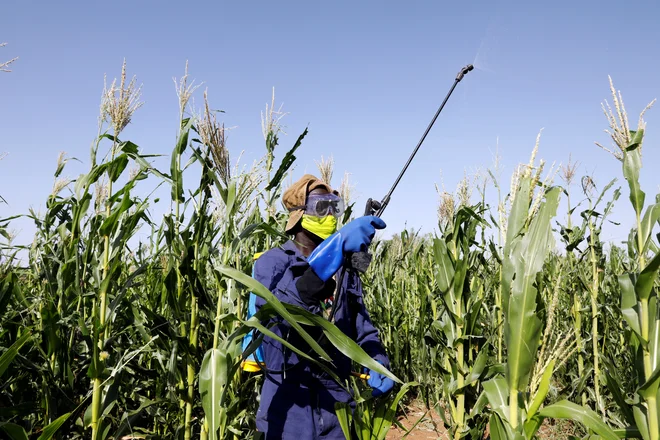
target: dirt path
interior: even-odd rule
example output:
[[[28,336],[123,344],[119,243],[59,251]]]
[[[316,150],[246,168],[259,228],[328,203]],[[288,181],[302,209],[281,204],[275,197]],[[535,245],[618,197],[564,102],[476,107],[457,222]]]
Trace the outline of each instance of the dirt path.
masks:
[[[419,440],[436,439],[449,440],[449,436],[444,428],[442,420],[438,414],[432,410],[428,412],[424,406],[417,402],[412,402],[406,409],[406,414],[398,418],[399,422],[406,428],[403,431],[394,424],[386,436],[386,440],[400,440],[410,428],[417,424],[411,433],[404,437],[408,440]]]
[[[404,438],[407,440],[428,440],[432,439],[451,440],[439,415],[434,410],[428,411],[422,403],[418,401],[413,401],[406,407],[405,414],[397,419],[406,430],[402,430],[394,424],[386,436],[386,440],[399,440],[403,439],[407,431],[414,426],[414,429]],[[572,422],[563,420],[553,420],[545,419],[537,434],[538,438],[551,440],[558,439],[565,439],[571,436],[579,436],[583,435]],[[486,439],[488,435],[486,432]]]

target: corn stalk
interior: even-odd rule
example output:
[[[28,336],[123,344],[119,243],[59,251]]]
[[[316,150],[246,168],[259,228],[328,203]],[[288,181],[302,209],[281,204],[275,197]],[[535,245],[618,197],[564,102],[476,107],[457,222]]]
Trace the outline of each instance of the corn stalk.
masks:
[[[644,130],[630,131],[631,142],[624,151],[623,164],[623,173],[630,190],[630,200],[635,213],[636,225],[631,232],[629,239],[629,247],[635,254],[635,270],[621,275],[619,281],[621,292],[621,307],[623,316],[635,336],[631,342],[631,347],[642,361],[638,369],[640,383],[635,395],[632,407],[633,420],[627,420],[635,424],[645,440],[656,440],[660,438],[659,402],[660,374],[660,305],[658,301],[657,283],[660,266],[660,253],[647,257],[653,240],[653,228],[660,218],[660,195],[656,196],[655,204],[648,206],[642,217],[645,195],[639,184],[639,172],[641,168],[641,147]],[[628,405],[624,402],[619,402],[623,407]]]

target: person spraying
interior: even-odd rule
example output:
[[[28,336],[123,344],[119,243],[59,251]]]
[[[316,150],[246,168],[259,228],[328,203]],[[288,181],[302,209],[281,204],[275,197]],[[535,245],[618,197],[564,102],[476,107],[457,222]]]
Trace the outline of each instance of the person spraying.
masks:
[[[310,174],[306,174],[283,194],[283,202],[290,214],[285,230],[293,238],[280,246],[265,252],[255,260],[253,277],[269,289],[280,301],[301,307],[312,313],[324,315],[344,333],[355,340],[367,354],[389,369],[389,360],[363,301],[362,285],[358,274],[343,267],[347,254],[367,251],[377,229],[386,228],[384,221],[377,216],[364,216],[350,222],[337,231],[337,218],[343,214],[343,202],[337,191]],[[258,431],[264,434],[266,440],[277,439],[315,440],[320,439],[345,439],[333,407],[336,402],[351,402],[352,395],[317,366],[298,356],[274,339],[265,337],[260,347],[264,377],[256,420]],[[352,361],[328,343],[325,348],[333,360],[337,376],[342,380],[347,380],[351,374]],[[305,344],[282,318],[276,317],[267,323],[278,336],[299,347]],[[369,371],[368,383],[375,397],[388,393],[394,385],[392,380],[374,371]],[[254,304],[257,311],[265,302],[257,297]]]

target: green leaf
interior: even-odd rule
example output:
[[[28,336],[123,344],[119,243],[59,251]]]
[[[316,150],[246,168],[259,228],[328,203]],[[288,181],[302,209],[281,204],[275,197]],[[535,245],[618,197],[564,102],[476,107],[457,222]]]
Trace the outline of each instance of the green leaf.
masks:
[[[172,181],[172,187],[171,191],[172,201],[184,202],[183,191],[183,174],[180,168],[180,159],[188,143],[189,132],[192,126],[193,122],[192,118],[188,118],[181,121],[181,130],[171,158],[170,172]]]
[[[42,433],[37,440],[50,440],[53,436],[66,421],[70,417],[71,413],[66,413],[55,420],[45,427]]]
[[[323,363],[313,358],[286,340],[280,337],[264,326],[258,321],[265,315],[261,312],[268,309],[269,305],[261,308],[259,313],[243,323],[247,327],[256,329],[264,335],[277,341],[297,354],[301,357],[304,358],[317,365],[337,382],[342,382],[333,370]],[[242,356],[245,358],[250,355],[252,351],[256,350],[258,343],[257,345],[254,340],[246,349]],[[243,330],[238,330],[233,336],[243,335],[246,332]]]
[[[296,142],[292,148],[287,152],[282,161],[278,169],[266,188],[265,189],[266,191],[270,191],[278,186],[284,177],[286,173],[294,162],[296,158],[294,154],[296,150],[300,147],[302,141],[308,132],[307,127],[302,134],[298,138]]]
[[[635,292],[640,300],[647,300],[651,293],[654,283],[658,278],[658,272],[660,268],[660,252],[654,256],[654,257],[640,273],[635,284]]]
[[[396,411],[399,403],[410,387],[418,385],[417,383],[406,383],[401,388],[393,399],[388,404],[385,413],[382,417],[374,417],[373,424],[372,437],[375,436],[377,440],[385,440],[385,438],[390,429],[396,415]]]
[[[331,358],[309,334],[303,330],[301,326],[297,323],[280,301],[261,283],[249,276],[237,270],[226,266],[222,265],[217,269],[220,273],[233,279],[248,288],[248,290],[263,299],[275,309],[280,316],[289,322],[289,323],[301,336],[317,354],[327,361],[332,362]]]
[[[655,224],[660,218],[660,203],[656,203],[648,207],[641,221],[640,230],[639,232],[642,238],[643,244],[643,248],[638,251],[642,254],[644,254],[648,248],[652,239],[652,234]]]
[[[317,326],[321,328],[328,339],[341,353],[363,366],[386,376],[398,383],[403,382],[382,365],[376,361],[370,356],[352,339],[345,334],[337,327],[322,316],[315,315],[301,308],[288,304],[283,304],[293,317],[304,318],[298,322],[306,322]]]
[[[484,345],[480,350],[467,378],[466,379],[466,386],[474,384],[481,376],[486,366],[488,359],[489,352],[487,345]]]
[[[124,413],[121,424],[118,429],[113,436],[114,439],[120,439],[127,433],[131,431],[131,427],[136,425],[136,421],[138,421],[142,416],[142,412],[147,408],[159,403],[158,401],[148,400],[143,402],[142,402],[138,409],[128,412]]]
[[[518,245],[522,231],[527,220],[529,207],[529,195],[530,184],[529,179],[523,179],[520,183],[508,218],[506,239],[504,245],[502,256],[502,282],[501,289],[503,310],[505,315],[508,315],[509,299],[511,288],[511,284],[513,280],[515,272],[514,264],[516,259],[512,257],[513,249]]]
[[[660,367],[657,367],[646,382],[637,390],[638,394],[647,400],[650,398],[655,398],[657,395],[658,389],[660,385]]]
[[[648,413],[645,406],[640,403],[633,405],[633,412],[635,420],[635,424],[639,431],[640,431],[641,435],[644,440],[651,440],[651,438],[648,423]]]
[[[107,168],[109,178],[112,182],[116,182],[125,169],[128,164],[129,160],[127,154],[121,154],[109,163],[108,170]]]
[[[483,383],[484,392],[492,410],[500,416],[503,420],[507,420],[509,412],[508,402],[509,398],[509,393],[506,378],[498,377]]]
[[[613,429],[614,433],[616,434],[618,438],[623,439],[638,439],[643,438],[640,430],[635,427],[631,426],[625,428],[617,429]]]
[[[119,145],[120,150],[124,152],[144,169],[148,170],[148,171],[166,181],[170,183],[172,182],[171,177],[161,172],[152,166],[145,158],[150,157],[157,157],[161,155],[141,155],[138,153],[139,149],[137,145],[129,141],[126,141]]]
[[[556,187],[546,193],[546,200],[541,206],[536,217],[532,220],[529,229],[520,242],[518,247],[512,252],[511,258],[515,259],[515,278],[513,282],[509,302],[508,312],[505,323],[505,339],[507,347],[507,378],[510,389],[522,390],[526,388],[539,344],[541,328],[541,320],[536,316],[537,289],[535,285],[536,277],[552,247],[553,240],[550,219],[555,216],[558,205],[560,189]]]
[[[641,161],[641,153],[638,147],[624,152],[623,171],[624,176],[628,183],[630,191],[630,200],[637,215],[640,215],[644,205],[645,194],[641,189],[639,182],[639,173],[642,166]]]
[[[544,371],[538,388],[527,413],[527,417],[530,418],[534,417],[545,399],[549,390],[550,382],[554,370],[555,360],[554,358],[546,367]]]
[[[436,278],[440,292],[445,293],[449,292],[454,276],[454,267],[448,253],[446,244],[444,240],[435,238],[433,242],[434,252],[435,258]]]
[[[619,407],[621,412],[628,423],[633,424],[635,423],[633,412],[630,406],[626,401],[625,397],[622,392],[620,384],[613,376],[610,372],[615,368],[609,360],[606,361],[607,366],[605,370],[605,375],[607,387],[615,401]]]
[[[28,341],[32,334],[29,331],[24,334],[9,347],[0,357],[0,378],[3,375],[15,357],[18,353],[19,349]]]
[[[27,434],[23,427],[12,423],[4,422],[0,422],[0,432],[4,432],[9,440],[28,440]]]
[[[337,416],[340,426],[344,435],[347,439],[351,438],[351,426],[352,412],[348,403],[341,402],[337,401],[339,402],[335,402],[335,412]]]
[[[513,436],[512,432],[508,428],[500,417],[498,413],[494,413],[490,415],[489,423],[489,427],[491,440],[512,440]]]
[[[109,235],[114,231],[118,223],[120,216],[125,212],[132,206],[134,202],[130,197],[130,195],[127,191],[124,196],[120,205],[115,207],[111,212],[111,213],[104,221],[99,229],[99,232],[102,236]]]
[[[229,183],[227,190],[227,197],[225,201],[226,210],[229,214],[230,218],[234,216],[234,208],[236,205],[236,183],[237,182],[233,181]]]
[[[638,313],[638,301],[635,292],[634,282],[632,278],[631,274],[623,274],[618,277],[619,286],[621,290],[621,311],[624,318],[633,331],[641,340],[640,319]]]
[[[225,388],[229,379],[229,375],[231,359],[229,354],[226,351],[218,349],[210,349],[205,353],[200,370],[199,381],[199,389],[202,400],[202,404],[211,435],[211,439],[217,439],[217,432],[220,426],[226,423],[227,414],[226,410],[223,406],[223,397]]]
[[[546,407],[539,411],[539,415],[546,418],[565,419],[572,420],[583,424],[588,429],[599,435],[606,440],[617,440],[618,438],[612,429],[604,423],[598,415],[592,410],[568,401],[564,400]]]
[[[0,317],[7,310],[7,306],[9,302],[12,297],[20,298],[20,281],[15,272],[10,272],[4,275],[4,279],[0,283]]]

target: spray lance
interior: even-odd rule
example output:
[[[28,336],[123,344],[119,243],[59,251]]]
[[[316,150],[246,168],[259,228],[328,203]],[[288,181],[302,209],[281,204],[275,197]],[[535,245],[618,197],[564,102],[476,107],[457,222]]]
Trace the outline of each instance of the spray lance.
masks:
[[[364,215],[369,216],[374,215],[380,218],[390,201],[391,196],[431,129],[457,85],[467,73],[474,69],[473,65],[469,64],[459,71],[451,88],[441,104],[403,168],[392,186],[386,195],[380,202],[370,198],[367,201]],[[362,273],[366,272],[373,256],[366,251],[359,252],[351,254],[348,259],[347,264],[350,269],[354,269]]]
[[[469,64],[459,71],[451,88],[441,104],[403,168],[392,186],[386,195],[380,202],[371,198],[367,200],[364,216],[374,215],[380,218],[390,201],[392,194],[412,161],[448,100],[457,85],[463,78],[466,74],[474,69],[473,65]],[[349,256],[346,263],[348,270],[356,270],[362,273],[365,273],[372,259],[372,255],[366,251],[354,253]],[[351,372],[351,375],[362,380],[370,380],[369,374],[356,372]],[[343,280],[339,280],[338,285],[342,284]],[[341,275],[343,278],[344,272]]]

